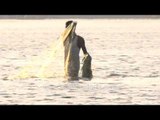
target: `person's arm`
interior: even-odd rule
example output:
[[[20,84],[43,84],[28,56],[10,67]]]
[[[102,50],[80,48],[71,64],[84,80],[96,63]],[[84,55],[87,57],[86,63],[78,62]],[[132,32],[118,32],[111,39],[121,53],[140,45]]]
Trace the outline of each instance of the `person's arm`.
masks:
[[[84,54],[87,54],[88,53],[85,45],[85,42],[83,38],[81,38],[81,46]]]

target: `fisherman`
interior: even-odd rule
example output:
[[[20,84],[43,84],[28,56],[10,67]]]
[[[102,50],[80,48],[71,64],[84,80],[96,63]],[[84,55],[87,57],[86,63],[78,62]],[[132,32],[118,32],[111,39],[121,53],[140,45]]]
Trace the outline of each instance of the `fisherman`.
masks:
[[[80,58],[79,56],[80,50],[81,48],[83,52],[85,57],[84,56],[83,63],[85,60],[86,56],[90,56],[87,51],[85,44],[84,38],[76,34],[75,30],[76,28],[77,22],[71,21],[67,21],[65,26],[66,28],[70,25],[73,24],[73,28],[67,37],[63,44],[64,46],[64,63],[65,77],[69,80],[79,80],[79,75],[78,77],[80,66]],[[83,68],[82,71],[83,73]],[[90,60],[91,62],[91,59]]]

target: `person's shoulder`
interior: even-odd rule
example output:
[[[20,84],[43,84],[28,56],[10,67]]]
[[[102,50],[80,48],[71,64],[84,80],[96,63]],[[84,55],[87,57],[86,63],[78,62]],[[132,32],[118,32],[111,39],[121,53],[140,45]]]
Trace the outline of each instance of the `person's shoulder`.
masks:
[[[79,40],[83,40],[84,42],[84,38],[82,36],[78,35],[77,35]]]

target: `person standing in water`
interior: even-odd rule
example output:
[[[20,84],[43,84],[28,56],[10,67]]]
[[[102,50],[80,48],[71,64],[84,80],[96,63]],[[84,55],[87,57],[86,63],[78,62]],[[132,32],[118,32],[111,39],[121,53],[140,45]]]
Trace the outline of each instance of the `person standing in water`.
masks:
[[[65,77],[69,80],[79,80],[79,76],[78,75],[80,67],[80,62],[79,53],[81,48],[85,56],[88,55],[89,55],[86,48],[84,38],[76,34],[75,30],[76,28],[77,22],[71,21],[67,21],[65,25],[65,29],[66,28],[70,25],[73,24],[73,28],[66,39],[63,44],[64,46],[64,65]]]

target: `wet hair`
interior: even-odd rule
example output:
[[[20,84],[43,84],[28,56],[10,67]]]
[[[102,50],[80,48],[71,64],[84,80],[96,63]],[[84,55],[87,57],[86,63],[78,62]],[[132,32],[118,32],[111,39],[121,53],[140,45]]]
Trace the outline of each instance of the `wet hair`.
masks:
[[[65,25],[66,29],[73,21],[71,20],[69,21],[67,21]]]

